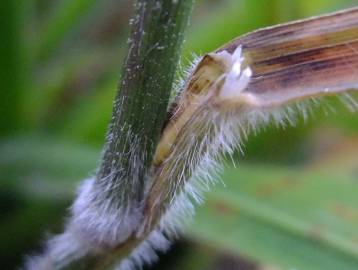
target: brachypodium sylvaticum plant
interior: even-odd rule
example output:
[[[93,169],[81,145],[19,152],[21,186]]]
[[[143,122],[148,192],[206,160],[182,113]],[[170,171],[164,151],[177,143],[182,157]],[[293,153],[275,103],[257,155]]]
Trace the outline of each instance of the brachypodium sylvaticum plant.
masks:
[[[271,123],[281,126],[292,125],[299,116],[305,119],[309,116],[311,103],[315,104],[320,97],[339,94],[340,99],[352,110],[357,106],[349,91],[358,88],[358,7],[327,15],[258,30],[233,40],[222,47],[195,60],[181,81],[173,84],[184,32],[193,4],[193,0],[139,0],[136,4],[136,13],[133,19],[128,55],[123,72],[122,81],[114,103],[114,108],[100,167],[95,175],[81,184],[63,233],[49,239],[42,254],[29,259],[25,268],[33,270],[70,269],[133,269],[156,259],[155,250],[166,250],[183,223],[194,213],[193,202],[200,202],[202,190],[216,180],[215,172],[220,166],[220,157],[225,153],[232,154],[235,148],[240,147],[250,134]],[[168,106],[171,90],[176,90],[176,95]]]

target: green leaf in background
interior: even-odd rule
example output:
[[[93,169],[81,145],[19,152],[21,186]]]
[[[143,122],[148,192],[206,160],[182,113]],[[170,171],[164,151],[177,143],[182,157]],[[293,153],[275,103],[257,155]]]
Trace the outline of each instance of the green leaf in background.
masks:
[[[17,0],[2,0],[0,3],[0,32],[1,36],[0,49],[0,117],[0,137],[10,133],[14,133],[14,129],[19,128],[19,115],[20,117],[19,101],[20,93],[23,86],[24,72],[22,63],[21,36],[21,1]]]
[[[199,208],[194,223],[188,230],[188,235],[198,241],[234,254],[240,254],[259,263],[275,265],[282,269],[328,270],[345,269],[358,269],[358,182],[357,167],[343,170],[328,169],[302,170],[286,169],[282,167],[248,166],[243,165],[236,169],[226,169],[223,178],[227,187],[218,187],[208,195],[208,200],[205,207]]]
[[[6,187],[9,190],[14,190],[22,196],[26,198],[38,198],[65,201],[72,197],[75,191],[76,183],[85,178],[90,176],[96,167],[96,161],[99,157],[99,152],[86,146],[64,142],[51,140],[50,138],[42,137],[41,138],[35,137],[30,138],[26,137],[18,137],[14,139],[2,142],[0,146],[0,183],[2,188]]]
[[[64,37],[74,26],[89,10],[97,1],[93,0],[60,0],[55,6],[52,17],[50,17],[41,32],[37,41],[37,52],[35,56],[38,60],[49,56],[54,49],[58,46],[61,41],[63,41]]]

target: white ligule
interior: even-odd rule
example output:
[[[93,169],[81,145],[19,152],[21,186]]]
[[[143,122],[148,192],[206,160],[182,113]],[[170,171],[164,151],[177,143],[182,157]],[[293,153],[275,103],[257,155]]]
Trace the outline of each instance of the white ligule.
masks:
[[[225,51],[220,52],[216,54],[215,58],[222,61],[226,64],[228,70],[224,75],[224,80],[225,80],[220,92],[220,98],[224,100],[234,98],[239,98],[240,94],[247,86],[250,81],[252,74],[250,67],[242,68],[242,64],[244,60],[244,58],[242,54],[242,50],[241,46],[238,46],[232,55]]]

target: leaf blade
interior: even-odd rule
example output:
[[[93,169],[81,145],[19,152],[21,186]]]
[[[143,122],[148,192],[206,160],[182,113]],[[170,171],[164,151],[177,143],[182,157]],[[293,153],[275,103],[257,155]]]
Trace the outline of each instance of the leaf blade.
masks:
[[[252,71],[252,79],[248,86],[242,93],[251,96],[254,104],[260,107],[274,107],[284,105],[291,102],[312,97],[330,95],[358,88],[358,7],[323,16],[262,29],[237,38],[217,51],[227,50],[231,53],[241,44],[248,65]]]

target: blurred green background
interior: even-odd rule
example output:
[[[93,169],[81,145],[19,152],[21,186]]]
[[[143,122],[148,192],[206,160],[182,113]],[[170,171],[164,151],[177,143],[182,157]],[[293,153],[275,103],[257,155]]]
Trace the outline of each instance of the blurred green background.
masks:
[[[132,1],[120,0],[1,0],[0,7],[0,189],[0,269],[14,269],[21,265],[25,255],[37,250],[50,233],[60,232],[77,183],[94,172],[99,158],[126,49],[129,17],[132,13]],[[268,128],[258,135],[252,136],[245,146],[245,156],[237,155],[236,169],[229,161],[222,175],[224,184],[219,184],[208,193],[206,203],[198,208],[197,215],[182,237],[167,254],[162,254],[160,262],[147,269],[218,270],[285,269],[289,270],[341,269],[358,269],[358,114],[350,112],[334,98],[323,103],[307,123],[298,120],[296,127],[283,129]],[[196,3],[194,13],[187,34],[183,55],[183,67],[189,63],[192,53],[201,54],[215,49],[238,35],[265,26],[358,5],[356,0],[201,0]]]

